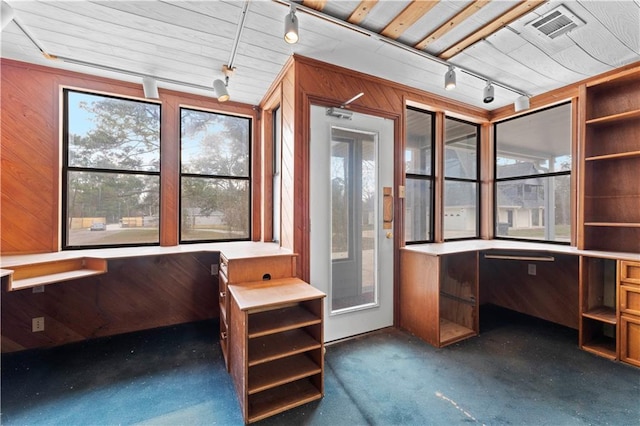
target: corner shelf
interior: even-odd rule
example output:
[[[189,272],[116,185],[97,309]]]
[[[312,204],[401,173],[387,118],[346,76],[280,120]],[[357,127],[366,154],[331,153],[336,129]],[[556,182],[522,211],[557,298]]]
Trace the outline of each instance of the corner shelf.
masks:
[[[640,151],[629,151],[631,152],[626,152],[611,154],[601,155],[586,157],[585,160],[586,162],[593,161],[614,160],[631,158],[640,157]]]

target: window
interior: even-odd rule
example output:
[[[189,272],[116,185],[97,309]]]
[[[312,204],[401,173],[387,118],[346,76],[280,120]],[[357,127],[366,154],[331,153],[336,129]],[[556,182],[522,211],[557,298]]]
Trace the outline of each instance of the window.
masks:
[[[79,92],[64,89],[63,171],[63,248],[103,247],[127,245],[159,244],[160,152],[160,105],[152,103]]]
[[[478,153],[479,141],[479,134],[477,125],[450,118],[445,116],[444,185],[444,240],[479,237],[479,157]]]
[[[181,242],[246,240],[250,238],[251,209],[250,172],[251,119],[197,110],[181,108]]]
[[[406,122],[405,165],[406,175],[405,206],[405,243],[420,243],[433,241],[433,221],[434,177],[434,124],[435,116],[431,113],[407,107]]]
[[[567,103],[495,124],[495,171],[496,175],[495,190],[495,234],[497,238],[508,238],[566,243],[570,243],[571,225],[571,177],[572,163],[571,104]]]

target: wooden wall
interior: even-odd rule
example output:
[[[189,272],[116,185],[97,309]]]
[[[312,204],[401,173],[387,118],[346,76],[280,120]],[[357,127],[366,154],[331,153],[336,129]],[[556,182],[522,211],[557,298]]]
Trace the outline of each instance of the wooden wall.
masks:
[[[490,303],[576,329],[578,329],[579,313],[579,256],[553,254],[554,261],[537,261],[494,259],[487,259],[481,252],[480,259],[480,287],[479,291],[481,304]],[[529,264],[536,266],[536,275],[529,275]],[[533,253],[534,256],[547,256],[543,253]]]
[[[44,293],[33,293],[31,289],[9,292],[2,285],[1,304],[1,352],[8,352],[41,347],[48,347],[93,338],[219,317],[217,290],[217,278],[211,275],[211,264],[218,263],[218,253],[190,253],[109,260],[107,274],[45,286]],[[31,332],[32,318],[45,317],[45,332]]]
[[[61,94],[62,86],[126,97],[144,98],[141,84],[128,83],[3,59],[0,63],[2,91],[1,98],[1,158],[2,180],[0,224],[0,249],[2,254],[46,253],[58,251],[60,246],[60,200]],[[177,245],[179,240],[179,131],[179,109],[181,105],[241,115],[254,118],[254,149],[260,146],[258,114],[254,106],[229,102],[220,105],[213,97],[200,96],[159,89],[162,114],[161,148],[162,152],[161,167],[160,243],[164,246]],[[253,205],[260,207],[260,155],[254,155],[253,173],[257,175],[253,183]],[[260,239],[260,215],[254,215],[253,239]]]
[[[395,142],[395,186],[404,185],[403,165],[404,151],[404,112],[407,104],[420,105],[431,110],[445,112],[477,122],[484,122],[488,120],[488,113],[482,109],[468,106],[452,100],[351,70],[295,55],[292,70],[280,77],[283,85],[282,102],[287,108],[283,110],[283,142],[286,138],[287,147],[294,150],[289,155],[294,161],[293,174],[286,183],[293,184],[293,203],[288,205],[290,209],[285,212],[283,196],[283,230],[288,229],[293,232],[292,248],[298,255],[298,272],[301,279],[309,280],[310,273],[309,242],[309,160],[309,112],[311,104],[337,106],[362,91],[365,95],[350,105],[350,109],[354,111],[388,118],[396,121]],[[398,265],[398,248],[402,245],[403,237],[402,217],[404,207],[402,201],[396,197],[394,208],[395,264]],[[293,146],[289,140],[292,130],[293,131]]]

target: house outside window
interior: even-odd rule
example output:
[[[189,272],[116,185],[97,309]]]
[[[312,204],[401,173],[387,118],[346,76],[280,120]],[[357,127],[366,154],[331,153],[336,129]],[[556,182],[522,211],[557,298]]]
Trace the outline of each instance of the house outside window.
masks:
[[[536,240],[561,243],[569,243],[571,234],[571,178],[572,164],[571,103],[566,103],[495,124],[495,234],[496,238],[506,238],[524,240]]]
[[[181,213],[180,228],[181,242],[196,242],[246,240],[250,239],[251,209],[251,119],[247,118],[185,108],[181,108]]]
[[[445,116],[444,185],[444,240],[471,238],[477,238],[479,233],[479,133],[477,125]]]
[[[406,112],[405,175],[406,182],[405,201],[405,240],[406,244],[432,242],[434,238],[433,234],[434,222],[433,214],[434,198],[434,149],[435,137],[434,130],[435,118],[434,114],[414,108],[408,107]]]
[[[63,249],[136,245],[153,245],[159,243],[160,159],[160,104],[82,92],[65,89],[63,93],[63,153],[62,157],[63,203]]]

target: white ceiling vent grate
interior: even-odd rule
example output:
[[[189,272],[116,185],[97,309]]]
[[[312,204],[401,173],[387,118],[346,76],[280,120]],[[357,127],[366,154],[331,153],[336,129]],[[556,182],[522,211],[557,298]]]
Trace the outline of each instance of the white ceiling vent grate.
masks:
[[[537,19],[525,25],[534,29],[548,37],[553,39],[574,29],[585,24],[584,22],[564,6],[561,5]]]

